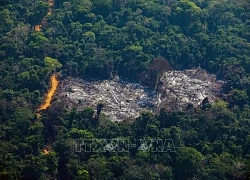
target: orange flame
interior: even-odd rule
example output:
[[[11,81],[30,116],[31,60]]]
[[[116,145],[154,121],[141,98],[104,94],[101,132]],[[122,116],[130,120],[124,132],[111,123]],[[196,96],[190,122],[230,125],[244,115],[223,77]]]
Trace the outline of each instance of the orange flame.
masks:
[[[41,25],[36,25],[34,30],[38,32],[41,31],[42,27]]]
[[[46,155],[50,154],[49,153],[49,151],[45,149],[44,148],[43,153]]]
[[[36,110],[39,111],[47,109],[51,104],[52,98],[56,91],[59,84],[59,80],[58,82],[56,75],[54,73],[51,77],[51,87],[48,93],[44,103]]]

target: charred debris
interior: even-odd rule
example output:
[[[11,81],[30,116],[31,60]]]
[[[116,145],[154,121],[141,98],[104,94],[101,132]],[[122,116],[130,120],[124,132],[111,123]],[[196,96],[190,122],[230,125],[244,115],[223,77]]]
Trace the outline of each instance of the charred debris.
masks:
[[[224,82],[216,80],[215,76],[208,73],[200,68],[181,71],[176,71],[171,68],[168,63],[163,62],[162,59],[156,59],[149,67],[146,75],[140,78],[140,82],[149,82],[145,85],[140,85],[143,83],[131,83],[122,80],[117,76],[111,80],[86,81],[86,80],[68,77],[61,82],[57,95],[69,110],[70,109],[75,106],[78,110],[82,110],[88,106],[96,110],[96,118],[99,118],[101,113],[105,115],[113,121],[132,121],[139,116],[142,111],[150,111],[157,114],[162,110],[169,111],[184,110],[190,107],[199,107],[205,103],[212,103],[217,100],[220,95],[221,88]]]

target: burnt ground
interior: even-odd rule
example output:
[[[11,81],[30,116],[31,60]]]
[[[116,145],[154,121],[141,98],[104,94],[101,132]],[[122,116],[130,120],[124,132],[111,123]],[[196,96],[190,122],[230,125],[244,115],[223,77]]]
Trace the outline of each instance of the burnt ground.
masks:
[[[114,80],[86,81],[81,79],[77,79],[69,77],[63,80],[60,85],[56,96],[62,101],[66,108],[70,109],[76,106],[78,110],[82,110],[87,107],[96,108],[98,104],[104,104],[102,112],[105,115],[113,121],[132,121],[139,116],[142,111],[150,111],[156,113],[162,108],[173,110],[182,110],[191,104],[195,107],[199,106],[206,97],[210,103],[214,102],[218,98],[223,82],[221,81],[217,81],[214,75],[211,75],[200,69],[193,69],[195,70],[175,71],[166,71],[160,79],[158,89],[157,87],[157,92],[137,83],[133,83],[125,82],[116,77]]]
[[[169,71],[164,73],[160,80],[161,85],[158,89],[157,97],[159,102],[160,101],[158,109],[165,108],[172,110],[172,111],[177,110],[185,110],[187,107],[187,105],[191,105],[194,107],[199,107],[204,99],[207,98],[210,103],[212,103],[217,100],[220,95],[221,88],[224,82],[222,81],[217,81],[215,76],[207,73],[206,71],[199,69],[193,69],[195,70],[175,71]]]

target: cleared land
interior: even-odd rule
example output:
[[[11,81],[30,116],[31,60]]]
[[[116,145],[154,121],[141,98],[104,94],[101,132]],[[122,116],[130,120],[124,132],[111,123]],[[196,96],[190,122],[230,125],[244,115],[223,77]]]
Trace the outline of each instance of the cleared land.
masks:
[[[194,70],[178,71],[171,71],[165,72],[159,81],[157,91],[150,89],[139,84],[125,82],[118,80],[87,81],[71,78],[64,79],[59,87],[58,97],[63,101],[67,108],[77,107],[79,111],[87,107],[92,107],[94,110],[98,104],[102,103],[104,106],[102,113],[109,117],[112,121],[120,121],[124,120],[131,121],[138,117],[141,112],[146,110],[158,113],[163,108],[171,111],[184,109],[191,104],[195,107],[199,106],[206,97],[209,101],[211,103],[215,101],[219,95],[221,87],[223,83],[222,81],[217,81],[214,76],[207,73],[203,70],[199,69]]]

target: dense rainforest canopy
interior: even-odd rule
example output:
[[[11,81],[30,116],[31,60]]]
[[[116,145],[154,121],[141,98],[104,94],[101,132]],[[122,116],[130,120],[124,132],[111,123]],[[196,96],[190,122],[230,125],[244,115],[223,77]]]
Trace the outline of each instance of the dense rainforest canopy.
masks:
[[[245,179],[250,178],[250,23],[250,4],[248,0],[99,0],[56,0],[52,1],[32,0],[1,0],[0,13],[0,173],[0,179],[141,179],[175,179],[179,180],[190,179]],[[43,101],[44,95],[50,86],[49,81],[51,75],[56,72],[60,72],[60,79],[69,76],[83,78],[112,78],[116,75],[138,82],[143,74],[147,80],[148,67],[155,58],[166,59],[173,68],[178,70],[201,67],[226,82],[223,88],[223,98],[214,104],[206,104],[200,108],[186,111],[167,112],[163,111],[157,116],[149,112],[144,112],[133,124],[112,122],[103,116],[99,121],[94,117],[94,110],[89,108],[78,111],[74,108],[68,113],[58,99],[51,106],[45,110],[40,119],[35,115],[35,111]],[[177,152],[130,151],[126,152],[74,152],[71,148],[73,139],[89,139],[92,138],[101,139],[105,138],[142,139],[172,139]]]

